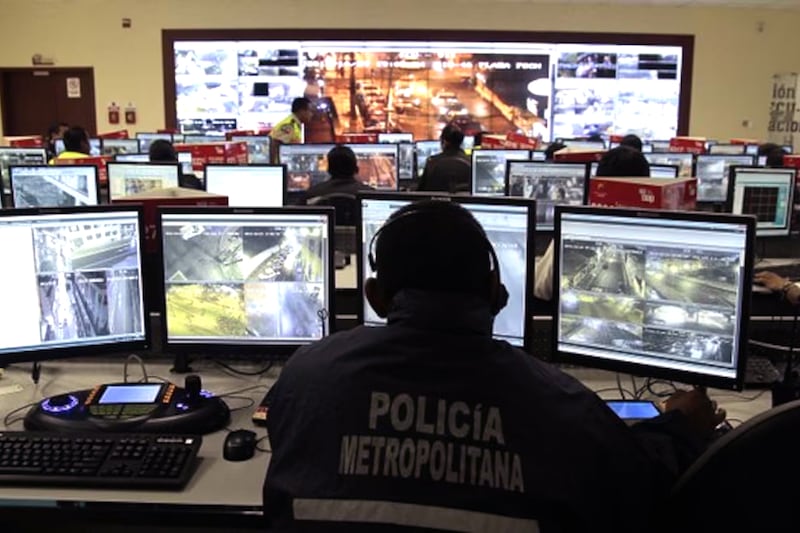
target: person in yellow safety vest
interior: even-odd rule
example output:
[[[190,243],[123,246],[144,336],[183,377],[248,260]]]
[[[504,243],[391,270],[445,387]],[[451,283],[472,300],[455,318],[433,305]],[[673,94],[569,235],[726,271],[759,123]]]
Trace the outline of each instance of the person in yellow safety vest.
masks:
[[[63,139],[65,150],[48,162],[55,165],[59,160],[87,158],[90,157],[91,147],[88,134],[84,128],[77,126],[73,126],[66,131],[63,135]]]
[[[285,144],[297,144],[302,143],[302,124],[309,124],[313,116],[313,111],[311,102],[308,98],[302,97],[298,97],[293,100],[292,107],[292,113],[276,124],[271,131],[270,136],[274,141]]]

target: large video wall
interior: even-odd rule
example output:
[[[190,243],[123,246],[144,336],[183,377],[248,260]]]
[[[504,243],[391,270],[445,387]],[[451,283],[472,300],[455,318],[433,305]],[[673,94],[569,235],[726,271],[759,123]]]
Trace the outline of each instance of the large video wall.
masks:
[[[167,121],[188,132],[269,127],[288,114],[294,96],[321,98],[322,108],[329,110],[337,133],[367,131],[411,131],[417,139],[436,138],[443,125],[454,122],[468,133],[517,131],[546,139],[634,132],[649,139],[666,139],[688,128],[688,108],[687,79],[690,75],[692,37],[653,36],[649,45],[647,36],[589,39],[585,33],[577,41],[598,41],[579,44],[567,42],[512,42],[462,41],[305,39],[285,40],[252,38],[252,32],[238,39],[232,30],[215,39],[214,32],[165,31],[165,73],[175,81],[167,84]]]

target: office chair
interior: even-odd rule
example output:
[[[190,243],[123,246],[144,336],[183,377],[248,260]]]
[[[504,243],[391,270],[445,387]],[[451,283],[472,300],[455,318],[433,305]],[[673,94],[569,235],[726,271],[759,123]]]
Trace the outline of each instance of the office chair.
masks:
[[[335,210],[335,226],[356,226],[356,214],[358,210],[358,202],[355,195],[346,193],[331,193],[311,198],[307,202],[308,205],[324,206],[332,206]]]
[[[798,529],[795,510],[800,490],[792,484],[800,478],[800,400],[778,406],[751,419],[714,442],[677,482],[661,514],[661,532],[758,532],[794,531]]]

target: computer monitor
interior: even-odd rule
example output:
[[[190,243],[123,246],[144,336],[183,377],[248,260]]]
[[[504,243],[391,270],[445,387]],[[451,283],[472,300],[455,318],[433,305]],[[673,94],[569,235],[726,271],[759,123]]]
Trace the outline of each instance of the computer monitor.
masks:
[[[90,151],[89,156],[94,157],[102,155],[102,140],[97,138],[89,138],[90,146]],[[58,155],[65,151],[65,145],[63,139],[55,139],[55,151],[57,155]]]
[[[761,166],[762,167],[766,166],[767,160],[767,156],[765,155],[761,155],[763,156],[757,156],[757,166]]]
[[[559,204],[574,205],[584,205],[588,197],[588,188],[589,184],[588,167],[587,163],[562,163],[527,161],[508,161],[506,176],[506,196],[529,198],[536,200],[536,231],[553,231],[554,206]]]
[[[556,211],[554,249],[554,331],[555,361],[721,388],[740,389],[744,378],[747,331],[752,276],[755,221],[754,217],[706,213],[557,206]]]
[[[679,176],[680,167],[677,165],[671,165],[652,164],[650,167],[650,178],[661,178],[663,179],[678,178]]]
[[[475,145],[475,135],[465,135],[461,147],[465,152],[469,153],[474,149]]]
[[[569,148],[577,150],[592,150],[601,151],[606,150],[606,146],[605,142],[601,140],[595,141],[573,138],[575,139],[561,139],[562,143]]]
[[[649,153],[642,153],[650,165],[677,165],[679,168],[679,177],[694,177],[694,171],[695,156],[691,153],[669,152],[663,152],[656,151]]]
[[[697,202],[727,203],[729,166],[755,166],[755,156],[749,155],[701,154],[696,158]]]
[[[759,147],[759,145],[755,144],[750,144],[746,145],[745,153],[748,155],[758,155]]]
[[[143,221],[141,208],[132,206],[89,207],[1,210],[0,215],[0,240],[13,254],[13,260],[3,261],[0,276],[0,290],[5,295],[0,301],[0,320],[4,333],[0,338],[0,364],[145,349],[149,346],[149,328],[144,312],[142,257],[141,249]]]
[[[134,154],[118,154],[114,156],[114,161],[119,162],[127,162],[150,163],[149,154],[145,153],[136,153]],[[189,174],[193,173],[193,167],[192,154],[189,152],[177,152],[178,160],[181,165],[182,173]]]
[[[258,136],[232,136],[230,141],[239,142],[246,142],[248,149],[248,162],[251,164],[269,164],[271,161],[271,138],[265,134]]]
[[[286,173],[284,165],[241,165],[207,164],[204,169],[205,175],[205,181],[206,192],[228,196],[228,205],[232,207],[280,207],[286,204]]]
[[[759,168],[734,166],[730,168],[728,212],[756,216],[756,236],[761,237],[788,236],[790,232],[794,199],[796,170],[792,168]]]
[[[100,204],[98,174],[97,167],[93,165],[49,165],[47,166],[10,166],[9,170],[11,189],[12,205],[17,208],[32,207],[59,207],[92,206]]]
[[[105,155],[132,154],[140,153],[140,143],[138,139],[102,139],[102,154]]]
[[[145,191],[179,186],[180,165],[167,163],[162,164],[150,163],[111,162],[107,164],[107,171],[109,198],[112,201]]]
[[[652,152],[668,152],[670,147],[670,140],[650,140],[649,143],[652,147]]]
[[[531,160],[536,161],[546,161],[546,152],[542,150],[532,150],[530,156]]]
[[[378,190],[394,191],[398,190],[399,163],[400,153],[398,144],[372,143],[352,143],[347,145],[353,150],[358,161],[358,173],[356,177],[359,181]]]
[[[424,170],[428,158],[433,155],[440,153],[442,152],[441,143],[439,140],[424,140],[422,141],[416,141],[414,144],[415,148],[417,176],[421,176]]]
[[[413,133],[407,132],[399,132],[397,133],[378,133],[377,138],[377,143],[413,143]]]
[[[185,135],[181,133],[172,133],[171,136],[172,142],[176,144],[180,143],[184,143],[183,142],[185,138]]]
[[[312,186],[328,179],[329,175],[327,171],[327,154],[336,145],[332,144],[279,144],[278,149],[279,162],[287,167],[287,191],[296,192],[308,190]]]
[[[505,184],[506,162],[512,160],[530,160],[530,150],[508,150],[482,149],[473,151],[471,155],[472,175],[472,195],[502,196],[505,191]]]
[[[136,134],[136,139],[140,141],[140,151],[147,153],[151,144],[156,140],[165,140],[171,143],[179,141],[174,139],[173,134],[169,133],[161,133],[141,132]]]
[[[183,139],[182,144],[201,144],[214,143],[225,142],[226,138],[221,135],[204,135],[186,134]]]
[[[714,144],[709,147],[708,154],[742,155],[746,154],[751,155],[746,149],[746,145],[742,144]]]
[[[496,251],[500,265],[501,278],[509,292],[509,304],[497,315],[494,325],[494,337],[529,350],[532,342],[529,316],[532,309],[534,252],[535,201],[519,198],[500,198],[436,195],[432,194],[393,194],[368,192],[358,194],[360,207],[360,221],[356,228],[358,247],[357,251],[358,285],[362,298],[359,320],[365,325],[378,326],[386,323],[375,314],[363,294],[363,281],[373,275],[368,263],[368,247],[374,234],[393,212],[411,202],[431,198],[457,202],[470,211],[485,230]]]
[[[4,193],[10,193],[10,186],[7,168],[12,165],[21,165],[25,166],[36,165],[45,165],[47,162],[47,154],[44,148],[27,148],[5,147],[0,147],[0,177],[2,177],[2,188]]]
[[[332,236],[334,228],[334,209],[309,207],[252,209],[207,207],[171,208],[160,209],[161,258],[163,286],[161,311],[163,340],[166,351],[174,353],[215,353],[256,356],[273,355],[288,356],[299,346],[316,341],[331,332],[335,314],[333,307],[334,275]]]

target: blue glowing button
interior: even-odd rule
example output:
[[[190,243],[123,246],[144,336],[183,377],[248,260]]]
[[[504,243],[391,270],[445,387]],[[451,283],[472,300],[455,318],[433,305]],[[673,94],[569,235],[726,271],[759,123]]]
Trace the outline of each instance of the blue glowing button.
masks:
[[[205,398],[210,398],[214,396],[215,395],[211,392],[206,390],[201,390],[200,393],[201,396]]]
[[[69,411],[78,405],[78,399],[72,395],[63,395],[45,399],[41,404],[41,408],[45,411],[51,413],[61,413]]]
[[[176,408],[180,411],[185,411],[189,409],[189,407],[187,404],[179,402],[179,403],[176,404]]]

